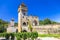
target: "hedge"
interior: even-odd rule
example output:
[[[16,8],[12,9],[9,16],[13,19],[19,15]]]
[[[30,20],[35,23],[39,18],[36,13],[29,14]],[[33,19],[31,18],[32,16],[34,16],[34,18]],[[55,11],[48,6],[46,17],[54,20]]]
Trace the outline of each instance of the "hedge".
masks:
[[[16,36],[18,40],[20,40],[20,38],[24,39],[24,40],[28,38],[34,39],[38,37],[38,33],[37,32],[22,32],[22,33],[17,33],[17,35]],[[19,39],[18,39],[19,38]]]
[[[14,37],[18,38],[16,39],[19,40],[24,39],[24,40],[28,38],[31,38],[33,40],[38,37],[38,33],[36,32],[23,32],[19,33],[0,33],[0,37],[6,37],[4,38],[9,39],[10,35],[11,37],[11,39],[14,40]]]

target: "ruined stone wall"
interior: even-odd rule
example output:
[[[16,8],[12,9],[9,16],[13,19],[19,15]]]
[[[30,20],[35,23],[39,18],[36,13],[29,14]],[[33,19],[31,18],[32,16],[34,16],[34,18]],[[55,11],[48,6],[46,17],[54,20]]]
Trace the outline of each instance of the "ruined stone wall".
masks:
[[[50,34],[54,33],[58,34],[56,33],[60,33],[60,25],[54,24],[56,25],[43,25],[37,26],[33,26],[33,31],[36,31],[41,34],[46,34],[50,33]]]

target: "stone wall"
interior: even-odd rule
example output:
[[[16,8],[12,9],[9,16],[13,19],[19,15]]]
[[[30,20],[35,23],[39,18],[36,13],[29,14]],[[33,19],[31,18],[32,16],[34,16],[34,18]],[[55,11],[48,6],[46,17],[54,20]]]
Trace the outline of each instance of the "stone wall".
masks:
[[[41,34],[48,34],[48,33],[52,34],[53,33],[57,34],[58,33],[59,35],[60,31],[60,25],[56,24],[54,25],[43,25],[37,26],[33,26],[33,31],[36,31]]]

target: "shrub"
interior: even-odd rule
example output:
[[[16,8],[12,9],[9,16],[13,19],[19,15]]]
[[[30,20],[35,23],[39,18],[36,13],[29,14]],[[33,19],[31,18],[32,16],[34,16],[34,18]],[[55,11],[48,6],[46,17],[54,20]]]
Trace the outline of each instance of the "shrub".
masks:
[[[25,39],[30,38],[34,40],[34,39],[38,37],[38,33],[36,32],[22,32],[20,33],[16,33],[17,40],[21,40],[21,38],[25,40]]]
[[[33,39],[38,37],[38,33],[36,32],[32,32],[31,35],[32,40],[35,40]]]
[[[18,38],[16,39],[19,40],[24,39],[24,40],[28,38],[30,38],[34,40],[34,39],[38,37],[38,33],[36,32],[23,32],[19,33],[0,33],[0,37],[5,37],[6,39],[7,40],[8,40],[11,35],[11,40],[14,40],[14,37]]]
[[[21,33],[23,34],[22,37],[24,40],[27,39],[27,33],[25,32]]]

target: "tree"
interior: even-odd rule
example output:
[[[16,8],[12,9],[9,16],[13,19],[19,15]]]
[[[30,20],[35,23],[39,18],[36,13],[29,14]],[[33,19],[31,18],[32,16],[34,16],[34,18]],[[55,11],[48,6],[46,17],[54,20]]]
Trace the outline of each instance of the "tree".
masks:
[[[45,18],[47,19],[41,20],[40,19],[39,24],[42,25],[53,24],[60,24],[60,23],[53,21],[49,20],[51,19]]]
[[[4,27],[2,26],[0,26],[0,33],[4,32]]]
[[[51,24],[51,20],[47,18],[45,19],[44,20],[44,25],[47,24]]]
[[[57,22],[53,21],[50,22],[53,24],[57,24]]]
[[[40,25],[43,25],[44,23],[41,19],[39,22]]]
[[[18,22],[17,24],[16,22],[14,26],[18,26]]]
[[[3,21],[5,20],[0,19],[0,33],[7,31],[6,30],[6,29],[8,22]]]

